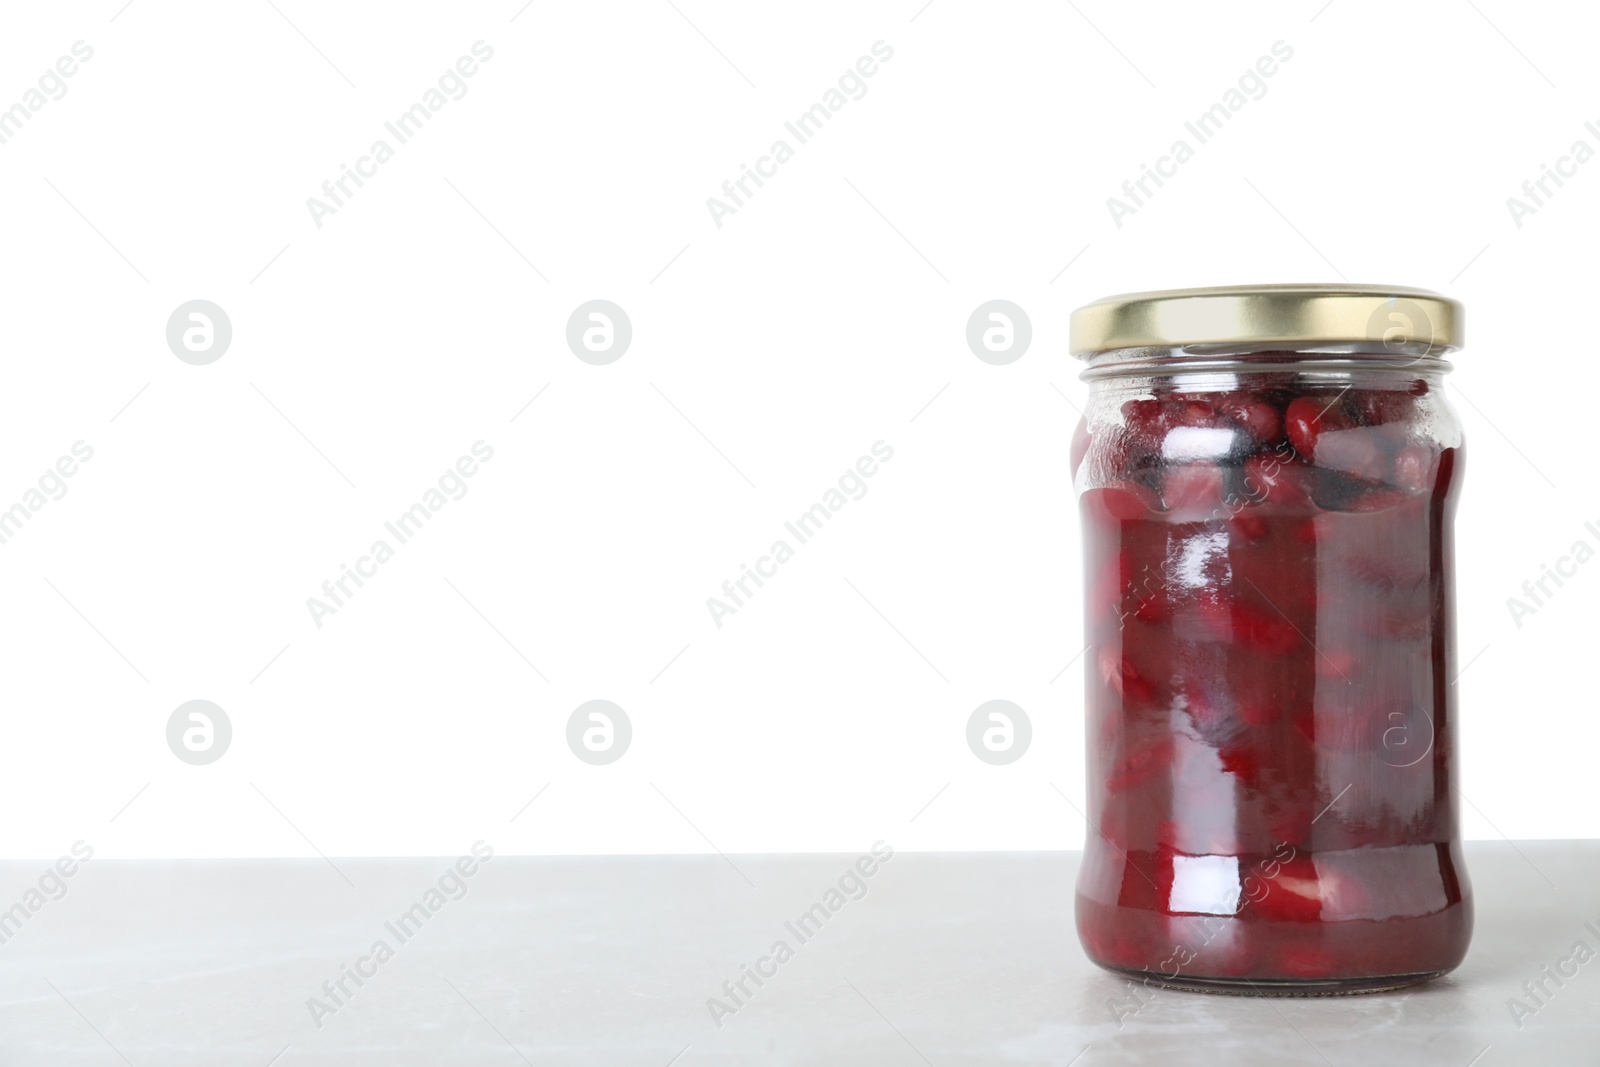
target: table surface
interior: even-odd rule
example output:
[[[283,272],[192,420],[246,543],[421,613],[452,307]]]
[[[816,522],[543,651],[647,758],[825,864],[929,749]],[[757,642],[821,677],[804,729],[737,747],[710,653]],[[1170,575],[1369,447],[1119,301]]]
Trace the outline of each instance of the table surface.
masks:
[[[1476,936],[1464,965],[1451,975],[1402,993],[1311,999],[1262,999],[1154,991],[1131,1014],[1128,983],[1091,965],[1078,946],[1070,913],[1078,853],[898,853],[836,898],[827,898],[858,856],[492,857],[466,878],[448,876],[454,860],[91,861],[33,898],[49,861],[0,863],[0,906],[38,907],[0,932],[0,1064],[292,1067],[308,1064],[592,1065],[817,1064],[1029,1064],[1084,1067],[1130,1063],[1539,1065],[1600,1064],[1600,957],[1577,964],[1576,943],[1599,950],[1600,842],[1471,843],[1466,851],[1477,902]],[[826,920],[790,929],[814,904],[837,906]],[[1534,1002],[1523,983],[1543,981],[1547,992]],[[1578,970],[1556,985],[1542,969]],[[792,950],[781,961],[769,954],[780,939]],[[767,972],[758,987],[742,968]],[[1514,1019],[1513,997],[1530,1009]]]

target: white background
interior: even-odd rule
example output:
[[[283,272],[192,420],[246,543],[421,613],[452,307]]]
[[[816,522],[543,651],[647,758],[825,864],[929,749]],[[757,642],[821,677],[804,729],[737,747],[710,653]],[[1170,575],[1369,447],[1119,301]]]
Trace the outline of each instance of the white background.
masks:
[[[1590,675],[1600,562],[1589,564],[1518,628],[1505,601],[1600,522],[1593,490],[1590,326],[1599,163],[1588,164],[1519,228],[1505,202],[1600,119],[1594,12],[1575,4],[1302,2],[1229,4],[719,3],[714,0],[348,5],[103,0],[85,5],[8,5],[0,38],[0,107],[14,103],[79,39],[95,54],[0,151],[5,390],[0,391],[0,507],[15,503],[79,439],[95,456],[0,551],[4,671],[0,854],[53,857],[81,837],[106,856],[457,855],[478,837],[509,853],[854,850],[880,837],[903,849],[1058,849],[1081,845],[1081,663],[1079,546],[1066,446],[1085,393],[1065,344],[1070,309],[1108,292],[1221,283],[1346,280],[1437,288],[1466,302],[1470,335],[1450,390],[1471,442],[1460,528],[1460,680],[1467,837],[1600,836],[1591,783],[1600,735]],[[495,450],[468,488],[319,630],[305,605],[479,439]],[[721,630],[704,605],[880,439],[895,458]],[[495,52],[454,100],[319,229],[305,206],[480,39]],[[715,225],[705,205],[881,39],[894,58],[736,214]],[[1281,39],[1294,55],[1146,206],[1116,227],[1105,205]],[[979,763],[964,742],[968,714],[992,697],[1017,701],[1033,718],[1032,749],[1006,768]],[[581,363],[564,344],[567,316],[591,298],[615,300],[632,317],[633,346],[610,367]],[[968,314],[993,297],[1017,301],[1033,320],[1032,347],[1009,367],[980,363],[963,339]],[[565,747],[568,714],[594,697],[625,707],[635,735],[621,761],[592,768]],[[166,748],[167,716],[196,697],[224,707],[235,736],[220,762],[192,768]],[[196,297],[224,307],[235,337],[217,363],[190,367],[166,348],[167,316]]]

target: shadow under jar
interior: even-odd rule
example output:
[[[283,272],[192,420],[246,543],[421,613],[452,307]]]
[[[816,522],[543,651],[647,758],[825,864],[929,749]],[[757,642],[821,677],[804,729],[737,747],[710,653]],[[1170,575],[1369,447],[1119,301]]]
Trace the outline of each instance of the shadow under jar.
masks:
[[[1088,834],[1076,895],[1077,928],[1086,953],[1101,966],[1155,984],[1203,991],[1268,995],[1341,994],[1397,988],[1439,976],[1461,963],[1472,931],[1472,906],[1458,831],[1452,526],[1462,468],[1462,430],[1442,391],[1447,353],[1461,345],[1461,306],[1429,291],[1357,286],[1280,286],[1171,291],[1115,297],[1074,312],[1071,351],[1086,360],[1090,407],[1073,440],[1071,461],[1085,541]]]

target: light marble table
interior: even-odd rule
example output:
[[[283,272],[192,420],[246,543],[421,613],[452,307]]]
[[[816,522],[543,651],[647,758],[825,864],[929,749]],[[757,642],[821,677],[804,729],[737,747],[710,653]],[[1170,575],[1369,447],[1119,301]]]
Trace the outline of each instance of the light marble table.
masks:
[[[19,928],[0,923],[0,1064],[250,1067],[351,1064],[546,1065],[869,1064],[874,1065],[1211,1063],[1486,1066],[1600,1064],[1600,961],[1559,964],[1580,940],[1598,951],[1600,842],[1472,843],[1467,855],[1478,904],[1476,937],[1465,965],[1449,977],[1404,993],[1316,999],[1255,999],[1160,991],[1119,1026],[1109,1005],[1126,999],[1126,984],[1085,960],[1070,917],[1076,853],[898,854],[872,867],[865,894],[797,933],[788,927],[836,885],[856,855],[494,858],[431,898],[452,860],[88,861]],[[47,862],[0,863],[0,908],[25,899]],[[1507,1002],[1542,977],[1550,996],[1517,1026]],[[1557,987],[1541,970],[1559,965],[1578,973]],[[723,984],[743,980],[747,994],[735,1005]],[[793,956],[760,962],[781,939]],[[714,1020],[707,999],[716,997],[733,1011]],[[741,971],[746,964],[769,973],[759,987]],[[389,928],[415,904],[423,907],[406,927]],[[380,939],[394,952],[381,962],[369,954]],[[358,987],[342,966],[367,972]]]

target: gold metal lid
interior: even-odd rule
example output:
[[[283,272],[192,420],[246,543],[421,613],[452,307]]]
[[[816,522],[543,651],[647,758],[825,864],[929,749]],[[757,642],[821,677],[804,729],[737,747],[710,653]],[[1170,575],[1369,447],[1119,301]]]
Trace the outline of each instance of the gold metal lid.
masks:
[[[1316,347],[1373,342],[1392,349],[1422,345],[1446,351],[1457,349],[1464,343],[1462,304],[1439,294],[1418,288],[1339,284],[1284,284],[1213,287],[1125,294],[1106,298],[1075,310],[1070,317],[1070,354],[1081,358],[1108,351],[1133,348],[1203,346],[1265,346]]]

